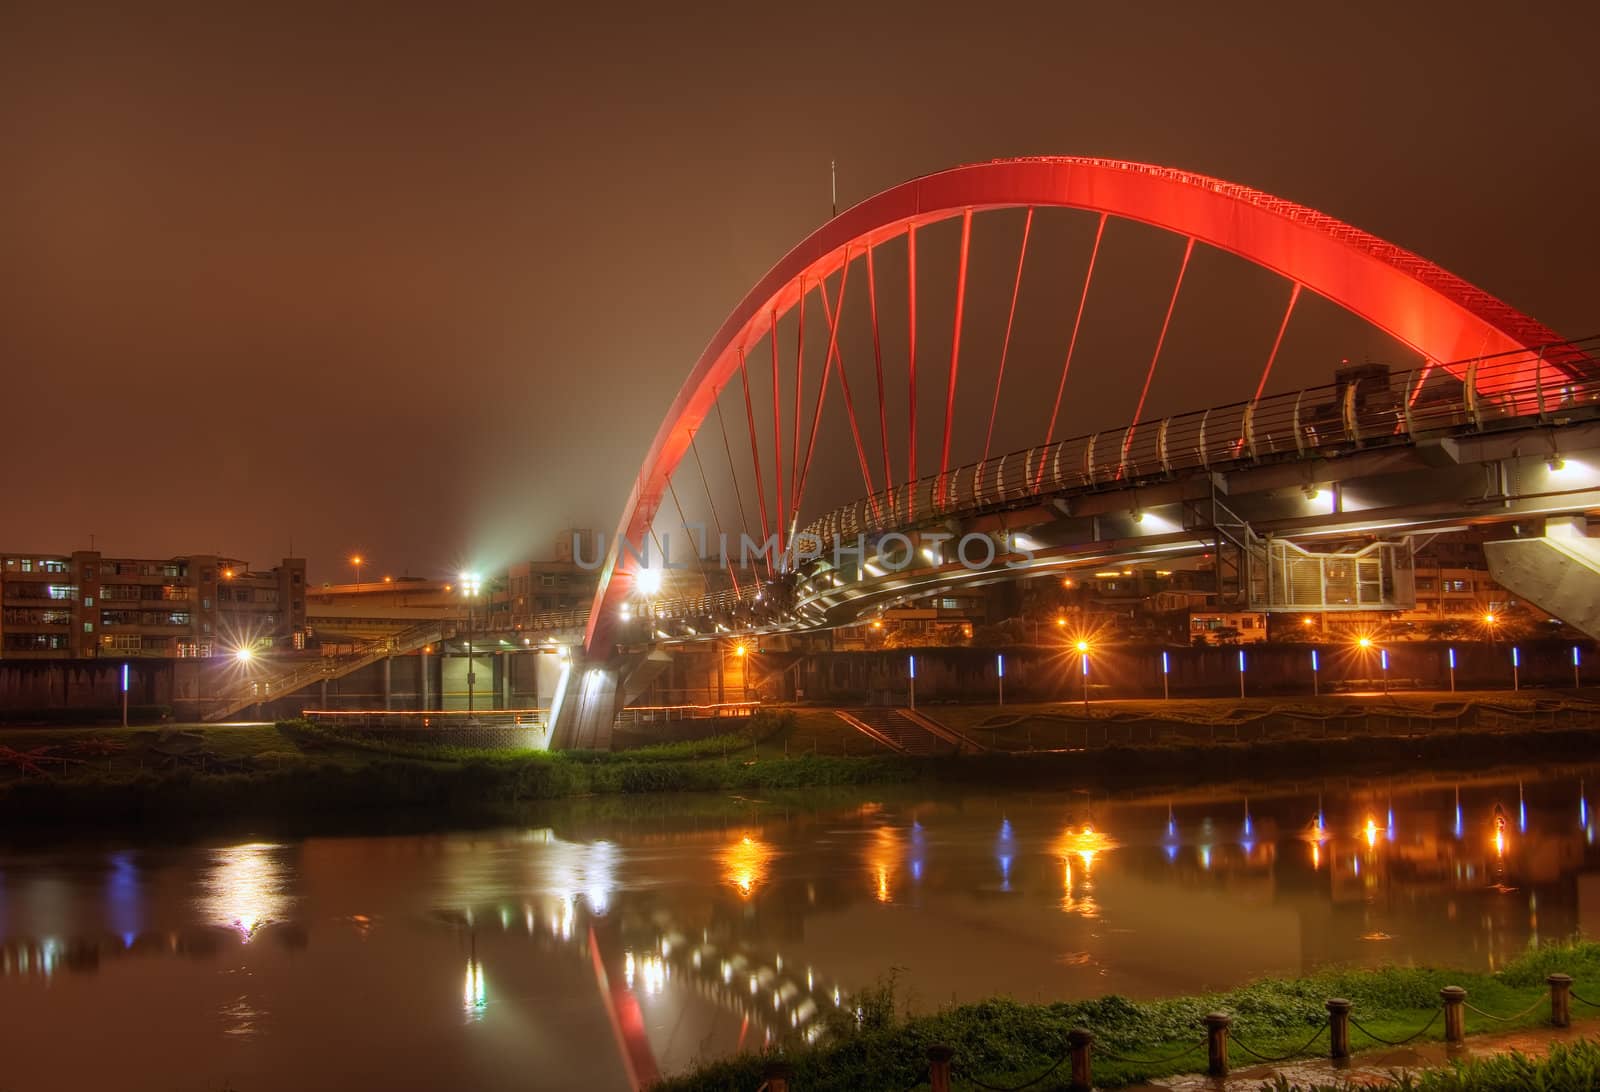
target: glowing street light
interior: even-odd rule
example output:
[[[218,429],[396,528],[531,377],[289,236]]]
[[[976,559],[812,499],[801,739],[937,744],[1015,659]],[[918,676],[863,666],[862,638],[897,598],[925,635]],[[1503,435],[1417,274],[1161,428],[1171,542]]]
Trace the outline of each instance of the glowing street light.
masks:
[[[634,572],[635,587],[640,594],[645,597],[653,597],[660,592],[662,585],[662,570],[655,568],[640,568]]]
[[[359,593],[361,585],[361,569],[366,559],[358,554],[354,554],[349,560],[355,571],[355,590]]]
[[[1513,647],[1511,651],[1511,659],[1513,670],[1513,687],[1514,691],[1520,690],[1520,651],[1517,647]]]
[[[234,656],[237,662],[244,665],[248,665],[254,659],[254,652],[249,646],[244,646],[239,648],[235,651]]]
[[[1004,691],[1005,661],[1003,653],[997,653],[996,657],[997,675],[998,705],[1003,707],[1004,703]]]
[[[1245,698],[1246,652],[1241,647],[1237,654],[1237,662],[1239,682],[1239,690],[1241,701]]]
[[[916,707],[916,659],[914,654],[909,654],[908,659],[908,684],[909,708],[914,711]]]
[[[1086,714],[1089,706],[1089,675],[1090,645],[1087,640],[1079,639],[1075,646],[1080,658],[1082,685],[1082,699]]]
[[[1580,650],[1578,646],[1574,645],[1571,651],[1571,660],[1573,671],[1574,685],[1575,689],[1581,688],[1580,673]]]
[[[1313,675],[1313,694],[1315,698],[1320,695],[1320,669],[1318,651],[1315,649],[1311,649],[1311,667]]]
[[[1456,689],[1456,651],[1453,646],[1447,649],[1448,655],[1448,663],[1450,690],[1453,694]]]
[[[1169,651],[1163,650],[1161,654],[1161,660],[1163,691],[1163,700],[1170,700],[1169,682],[1170,668]]]

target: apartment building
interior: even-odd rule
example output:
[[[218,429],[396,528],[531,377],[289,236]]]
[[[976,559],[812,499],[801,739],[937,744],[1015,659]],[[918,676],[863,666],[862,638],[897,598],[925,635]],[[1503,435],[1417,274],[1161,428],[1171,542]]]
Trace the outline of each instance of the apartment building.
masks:
[[[109,558],[96,551],[76,551],[64,554],[0,553],[0,659],[45,659],[153,657],[200,658],[233,653],[239,649],[290,649],[303,647],[306,635],[305,560],[288,558],[267,572],[252,571],[246,561],[215,555],[194,555],[160,559]]]

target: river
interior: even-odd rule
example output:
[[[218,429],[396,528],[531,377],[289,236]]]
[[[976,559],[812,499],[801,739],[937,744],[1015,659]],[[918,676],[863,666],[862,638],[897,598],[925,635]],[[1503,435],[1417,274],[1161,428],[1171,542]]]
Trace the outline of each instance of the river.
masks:
[[[911,788],[753,800],[725,797],[589,799],[545,807],[514,828],[385,836],[78,842],[0,850],[0,1087],[12,1092],[96,1088],[255,1092],[272,1089],[615,1089],[818,1026],[824,1012],[895,969],[898,995],[921,1009],[1003,993],[1023,1000],[1186,993],[1334,964],[1437,963],[1492,970],[1538,942],[1600,932],[1600,858],[1586,785],[1600,785],[1599,769],[1187,789],[1169,796]]]

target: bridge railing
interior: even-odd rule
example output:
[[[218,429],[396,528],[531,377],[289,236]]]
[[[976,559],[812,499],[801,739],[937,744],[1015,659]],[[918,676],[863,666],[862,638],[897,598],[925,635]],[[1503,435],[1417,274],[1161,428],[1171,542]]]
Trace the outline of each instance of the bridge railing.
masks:
[[[1437,434],[1469,433],[1600,408],[1600,379],[1592,360],[1600,338],[1386,374],[1374,373],[1306,389],[1128,425],[994,457],[873,494],[824,514],[803,530],[824,540],[879,534],[958,514],[1002,507],[1066,491],[1124,487],[1198,469],[1223,468],[1406,441]]]

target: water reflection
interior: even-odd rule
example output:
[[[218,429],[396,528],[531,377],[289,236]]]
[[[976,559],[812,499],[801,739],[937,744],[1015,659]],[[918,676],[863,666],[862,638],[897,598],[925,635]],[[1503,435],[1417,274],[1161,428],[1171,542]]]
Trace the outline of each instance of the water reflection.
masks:
[[[725,882],[731,885],[745,898],[749,898],[758,886],[765,882],[768,869],[774,855],[770,845],[748,834],[743,834],[723,849],[720,857],[723,867]]]
[[[207,921],[235,929],[247,943],[262,925],[279,919],[290,903],[287,892],[288,874],[281,857],[283,847],[262,843],[252,843],[213,850],[214,866],[204,880],[204,894],[200,901],[201,913]]]
[[[521,1073],[535,1050],[568,1086],[623,1087],[624,1074],[673,1073],[696,1059],[820,1034],[828,1015],[890,967],[903,967],[906,991],[941,1002],[1001,993],[1049,998],[1178,993],[1337,963],[1429,962],[1495,968],[1537,942],[1600,926],[1600,875],[1583,783],[1575,774],[1340,786],[1321,794],[1296,786],[1114,798],[1076,794],[932,794],[922,787],[826,807],[730,804],[709,819],[673,812],[690,801],[651,802],[646,823],[627,813],[553,809],[548,827],[406,838],[334,839],[182,850],[0,855],[0,1023],[35,1038],[128,1011],[128,990],[158,989],[205,1019],[175,1033],[175,1048],[204,1055],[211,1038],[255,1037],[288,1067],[321,1021],[444,1046],[441,1058],[491,1052],[481,1072]],[[354,974],[374,983],[359,1007],[335,1003]],[[76,990],[29,990],[31,980],[73,972]],[[410,1054],[395,1074],[426,1083],[428,1061]],[[288,1068],[252,1082],[264,1088],[297,1083]]]

